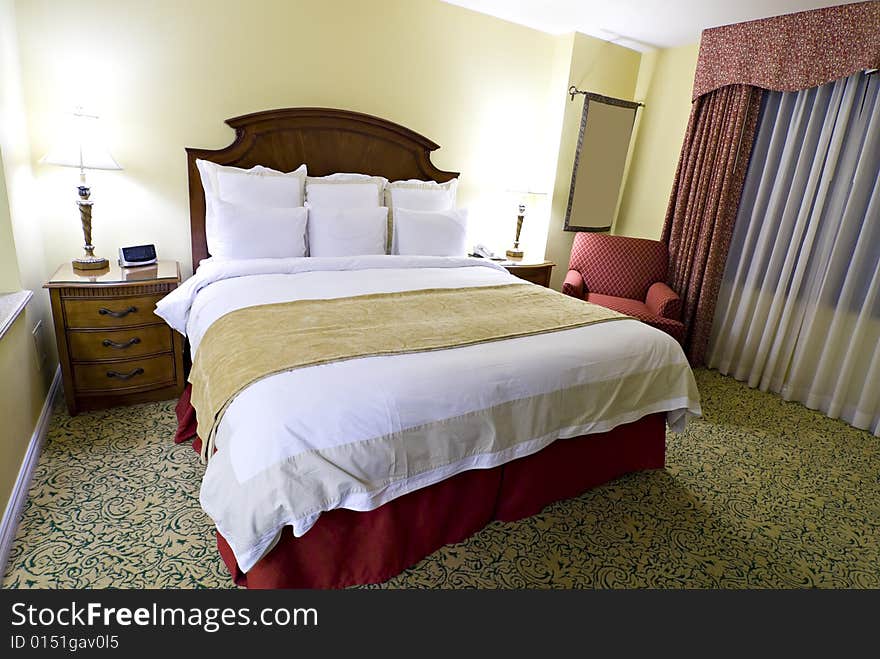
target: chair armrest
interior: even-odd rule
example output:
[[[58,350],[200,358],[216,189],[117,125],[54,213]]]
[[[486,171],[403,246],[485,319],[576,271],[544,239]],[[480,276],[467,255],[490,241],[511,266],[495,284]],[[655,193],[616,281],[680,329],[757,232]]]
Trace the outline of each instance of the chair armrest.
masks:
[[[580,299],[585,299],[586,292],[583,277],[577,270],[569,270],[562,286],[562,292],[567,295]]]
[[[681,306],[681,301],[678,295],[666,284],[662,282],[656,282],[649,288],[645,303],[649,310],[653,313],[664,318],[675,320],[680,320]]]

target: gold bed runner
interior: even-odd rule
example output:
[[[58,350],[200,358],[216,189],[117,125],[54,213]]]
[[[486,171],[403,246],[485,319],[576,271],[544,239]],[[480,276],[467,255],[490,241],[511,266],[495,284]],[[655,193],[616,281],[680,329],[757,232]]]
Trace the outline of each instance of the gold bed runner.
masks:
[[[199,345],[189,378],[192,385],[192,402],[198,417],[198,435],[203,438],[203,460],[212,453],[214,429],[226,408],[238,393],[254,382],[277,373],[320,364],[364,357],[440,350],[574,328],[628,317],[616,312],[530,283],[451,289],[428,289],[321,300],[304,300],[248,307],[231,312],[212,323]]]

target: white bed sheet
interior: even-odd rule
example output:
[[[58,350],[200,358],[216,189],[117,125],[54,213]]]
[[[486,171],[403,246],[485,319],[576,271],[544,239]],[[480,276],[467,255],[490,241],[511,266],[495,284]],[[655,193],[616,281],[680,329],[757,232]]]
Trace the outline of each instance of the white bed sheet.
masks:
[[[637,321],[628,319],[568,330],[440,351],[356,359],[279,373],[250,385],[232,401],[218,425],[215,443],[219,453],[208,463],[201,490],[200,502],[231,546],[242,569],[246,571],[274,545],[283,526],[291,525],[295,536],[304,535],[324,511],[339,507],[370,511],[392,499],[470,468],[488,468],[538,451],[556,439],[606,431],[654,412],[666,412],[669,426],[680,431],[689,416],[701,414],[690,369],[682,368],[682,383],[661,400],[632,400],[625,414],[601,414],[603,407],[611,408],[611,401],[590,401],[595,416],[572,423],[554,417],[552,409],[534,409],[543,417],[533,439],[506,450],[475,455],[366,493],[354,485],[330,496],[322,509],[305,515],[295,513],[296,501],[287,501],[283,480],[266,476],[298,455],[367,440],[448,419],[474,416],[473,437],[493,432],[478,412],[509,402],[532,406],[541,394],[641,373],[650,373],[666,365],[688,363],[679,345],[669,335]],[[159,304],[157,312],[178,330],[186,329],[194,355],[204,334],[216,319],[237,308],[300,299],[322,299],[382,292],[524,283],[497,265],[486,260],[439,257],[370,256],[339,259],[272,259],[228,262],[204,261],[196,275]],[[365,466],[381,475],[383,464]]]

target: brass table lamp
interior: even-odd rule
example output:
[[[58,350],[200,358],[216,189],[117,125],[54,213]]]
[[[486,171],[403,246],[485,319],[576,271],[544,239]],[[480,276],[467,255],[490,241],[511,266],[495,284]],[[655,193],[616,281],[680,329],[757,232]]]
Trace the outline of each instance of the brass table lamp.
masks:
[[[524,253],[520,248],[520,236],[526,208],[525,204],[520,203],[518,207],[518,213],[517,218],[515,238],[512,249],[508,249],[506,252],[506,256],[510,259],[523,259]]]
[[[90,198],[91,190],[86,184],[85,169],[121,170],[122,168],[111,155],[101,139],[98,130],[98,116],[83,113],[80,108],[72,114],[68,125],[51,149],[39,162],[70,167],[80,168],[80,181],[77,189],[79,198],[76,203],[79,209],[84,239],[84,252],[82,256],[72,260],[73,268],[80,270],[93,270],[108,267],[108,259],[94,255],[94,247],[92,243],[92,208],[94,203]]]

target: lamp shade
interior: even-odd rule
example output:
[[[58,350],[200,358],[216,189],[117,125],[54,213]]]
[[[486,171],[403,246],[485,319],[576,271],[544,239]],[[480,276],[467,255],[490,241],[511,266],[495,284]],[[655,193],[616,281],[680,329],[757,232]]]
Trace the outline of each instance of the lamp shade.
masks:
[[[88,169],[121,170],[122,168],[109,152],[100,134],[98,117],[77,112],[70,115],[52,147],[47,154],[40,159],[41,163]]]

